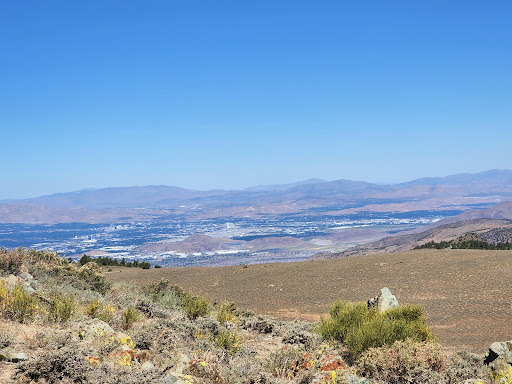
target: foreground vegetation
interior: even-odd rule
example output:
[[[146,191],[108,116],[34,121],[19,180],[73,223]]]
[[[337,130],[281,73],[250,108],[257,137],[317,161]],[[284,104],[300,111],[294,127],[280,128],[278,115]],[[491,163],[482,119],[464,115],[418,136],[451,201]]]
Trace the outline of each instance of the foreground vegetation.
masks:
[[[0,255],[0,347],[5,361],[0,364],[0,382],[83,383],[356,383],[365,381],[379,383],[460,383],[467,379],[477,378],[484,382],[491,382],[491,376],[481,360],[465,353],[447,355],[435,341],[420,307],[407,305],[381,313],[363,303],[335,302],[328,317],[317,324],[305,322],[286,322],[240,310],[235,304],[211,302],[205,297],[194,295],[165,280],[137,289],[129,285],[108,283],[97,263],[71,263],[54,253],[1,249]],[[501,376],[494,374],[496,383]]]

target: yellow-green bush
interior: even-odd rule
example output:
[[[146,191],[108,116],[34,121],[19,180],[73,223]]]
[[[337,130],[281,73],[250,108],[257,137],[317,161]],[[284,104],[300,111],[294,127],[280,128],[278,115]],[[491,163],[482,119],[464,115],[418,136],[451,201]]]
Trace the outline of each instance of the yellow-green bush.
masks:
[[[427,326],[422,307],[407,305],[390,309],[382,313],[374,308],[368,308],[366,303],[349,303],[337,300],[330,309],[330,318],[322,319],[318,327],[318,331],[324,339],[339,341],[347,345],[352,357],[356,358],[368,349],[392,344],[396,341],[410,339],[421,342],[433,340],[432,330]]]
[[[233,354],[235,354],[241,348],[242,344],[242,337],[238,334],[236,330],[231,330],[225,329],[220,331],[218,335],[213,339],[215,343],[218,348],[222,348]]]
[[[4,317],[8,319],[23,322],[25,322],[33,319],[39,310],[38,304],[39,300],[34,296],[25,291],[22,284],[18,284],[10,290],[3,282],[0,282],[0,314]]]
[[[55,297],[50,301],[49,316],[50,321],[57,322],[66,322],[72,317],[75,312],[76,308],[76,303],[74,297],[70,295],[60,295]]]
[[[101,307],[101,305],[99,299],[95,299],[95,300],[90,301],[88,305],[85,308],[84,313],[88,316],[93,318],[97,317],[97,315]]]
[[[138,320],[139,316],[138,312],[134,307],[130,306],[124,311],[123,312],[121,318],[121,327],[125,330],[127,330],[132,327],[133,323]]]
[[[237,320],[238,318],[238,310],[236,304],[232,303],[224,302],[218,307],[217,318],[217,319],[221,325],[225,325],[227,321],[228,322],[233,322]]]
[[[180,306],[185,312],[187,314],[188,318],[192,320],[197,318],[201,316],[206,316],[210,311],[210,302],[205,297],[201,296],[196,296],[189,293],[186,293],[181,301]]]

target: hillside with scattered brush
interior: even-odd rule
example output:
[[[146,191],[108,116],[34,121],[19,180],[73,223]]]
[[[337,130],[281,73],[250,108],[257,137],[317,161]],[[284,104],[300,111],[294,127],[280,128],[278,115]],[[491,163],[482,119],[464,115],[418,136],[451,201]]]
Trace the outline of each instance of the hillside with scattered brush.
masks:
[[[355,383],[459,383],[467,379],[488,383],[498,381],[505,373],[487,369],[482,358],[463,353],[446,353],[438,343],[421,306],[390,301],[388,307],[383,308],[385,289],[368,304],[363,296],[358,304],[339,300],[332,304],[329,315],[319,322],[285,321],[273,317],[256,314],[231,302],[213,300],[184,290],[170,280],[162,279],[135,286],[125,280],[117,284],[108,279],[96,263],[76,264],[50,252],[1,249],[0,257],[0,382],[5,383],[248,383]],[[158,270],[139,270],[143,273]]]
[[[433,226],[426,230],[416,233],[411,233],[386,237],[382,239],[350,248],[342,252],[326,252],[315,255],[314,258],[332,258],[367,255],[377,253],[391,253],[408,251],[429,242],[444,242],[453,240],[468,233],[476,233],[484,240],[490,243],[504,243],[509,242],[512,238],[512,221],[507,219],[493,219],[480,218],[472,220],[457,221],[456,222]]]

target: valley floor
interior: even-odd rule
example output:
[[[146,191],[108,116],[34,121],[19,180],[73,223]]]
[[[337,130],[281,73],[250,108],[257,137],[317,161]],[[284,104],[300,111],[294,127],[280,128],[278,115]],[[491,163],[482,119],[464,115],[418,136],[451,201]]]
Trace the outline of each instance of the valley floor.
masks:
[[[452,351],[463,349],[483,355],[492,342],[512,339],[512,301],[512,251],[448,250],[418,250],[393,254],[379,254],[328,260],[320,260],[291,263],[261,264],[257,265],[202,268],[170,268],[143,270],[132,268],[114,268],[105,276],[116,283],[125,281],[143,285],[163,278],[197,294],[203,294],[213,300],[228,300],[253,311],[283,318],[300,318],[315,321],[328,312],[329,306],[337,299],[353,301],[362,301],[374,296],[385,285],[397,296],[400,303],[411,303],[423,306],[430,324],[442,345]]]

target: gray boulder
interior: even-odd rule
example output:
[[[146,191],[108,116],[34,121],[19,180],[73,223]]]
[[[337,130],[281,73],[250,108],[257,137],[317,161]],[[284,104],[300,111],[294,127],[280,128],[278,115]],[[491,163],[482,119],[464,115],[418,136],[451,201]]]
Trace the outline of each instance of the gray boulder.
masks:
[[[500,359],[507,364],[512,365],[512,341],[506,341],[504,342],[495,342],[490,345],[489,350],[485,357],[484,362],[487,366],[493,363],[497,360]]]
[[[381,313],[393,307],[398,307],[399,305],[398,301],[396,298],[387,287],[383,287],[378,295],[368,300],[367,304],[369,308],[373,307],[377,308]]]

